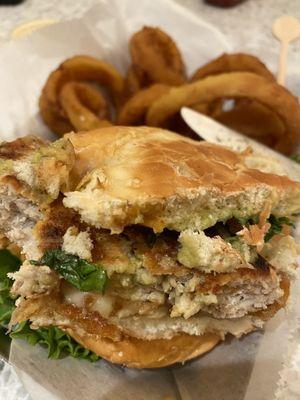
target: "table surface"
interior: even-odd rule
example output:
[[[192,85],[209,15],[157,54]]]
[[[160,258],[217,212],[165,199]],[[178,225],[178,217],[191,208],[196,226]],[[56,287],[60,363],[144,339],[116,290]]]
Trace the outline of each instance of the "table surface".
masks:
[[[274,69],[278,57],[279,47],[272,36],[270,27],[275,18],[285,14],[293,15],[300,18],[300,0],[248,0],[244,3],[232,9],[220,9],[204,5],[202,0],[174,0],[190,9],[201,18],[217,26],[226,36],[235,49],[253,52],[266,61]],[[49,1],[31,0],[26,0],[23,4],[15,6],[0,6],[0,43],[9,40],[11,31],[16,27],[24,23],[39,19],[53,19],[59,21],[79,17],[97,1],[93,0],[78,1],[70,0],[53,0]],[[30,400],[30,396],[25,391],[14,372],[8,365],[0,365],[0,399],[11,400]],[[290,64],[296,68],[300,65],[300,40],[290,48],[289,59]],[[300,95],[300,81],[293,89],[297,95]],[[159,4],[160,0],[153,0]]]

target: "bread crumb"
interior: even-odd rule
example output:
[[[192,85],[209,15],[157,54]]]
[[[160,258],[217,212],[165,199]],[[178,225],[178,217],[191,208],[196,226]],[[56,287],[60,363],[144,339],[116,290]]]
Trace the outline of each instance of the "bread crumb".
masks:
[[[76,255],[83,259],[87,260],[91,260],[92,258],[91,250],[93,249],[93,244],[89,234],[89,232],[85,231],[79,232],[75,226],[71,226],[66,232],[63,238],[63,244],[62,249],[66,252],[71,254]]]

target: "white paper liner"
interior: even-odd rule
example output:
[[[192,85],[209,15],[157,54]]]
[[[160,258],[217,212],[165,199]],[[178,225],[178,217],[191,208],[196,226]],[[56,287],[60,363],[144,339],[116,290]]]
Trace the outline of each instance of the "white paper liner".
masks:
[[[1,361],[0,376],[0,399],[7,400],[31,400],[29,393],[25,389],[19,378],[13,368],[8,364],[3,365],[3,369]]]
[[[298,400],[300,397],[300,309],[299,305],[300,283],[300,272],[299,270],[297,280],[293,286],[293,295],[291,298],[290,306],[287,312],[287,319],[289,328],[288,333],[288,342],[284,353],[283,366],[279,373],[280,378],[277,384],[278,386],[275,395],[276,399],[281,400]]]

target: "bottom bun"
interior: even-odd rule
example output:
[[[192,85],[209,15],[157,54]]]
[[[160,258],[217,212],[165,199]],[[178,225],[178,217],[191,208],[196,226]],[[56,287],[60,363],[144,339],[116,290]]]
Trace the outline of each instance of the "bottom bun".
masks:
[[[66,329],[67,333],[83,346],[91,350],[105,359],[113,363],[122,364],[132,368],[155,368],[164,367],[173,364],[186,361],[201,355],[212,349],[220,340],[220,336],[213,334],[205,334],[201,336],[192,336],[185,334],[180,334],[170,339],[143,340],[132,337],[123,338],[121,341],[113,341],[109,339],[102,338],[96,335],[92,335],[86,336],[82,333],[75,332],[71,329]]]

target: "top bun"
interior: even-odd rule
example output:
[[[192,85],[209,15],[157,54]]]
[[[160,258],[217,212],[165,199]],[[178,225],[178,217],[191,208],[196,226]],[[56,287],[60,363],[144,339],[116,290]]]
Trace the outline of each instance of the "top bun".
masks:
[[[245,154],[236,153],[226,148],[209,143],[195,141],[166,130],[150,127],[110,127],[82,133],[73,133],[66,135],[75,148],[76,160],[72,175],[74,191],[66,193],[64,205],[78,211],[85,222],[98,227],[105,228],[117,233],[122,231],[126,225],[141,224],[152,228],[157,232],[166,228],[180,231],[188,228],[197,229],[204,229],[220,220],[234,217],[241,218],[260,213],[269,203],[275,215],[289,215],[300,211],[300,183],[293,182],[288,177],[271,174],[248,168],[245,163]]]

